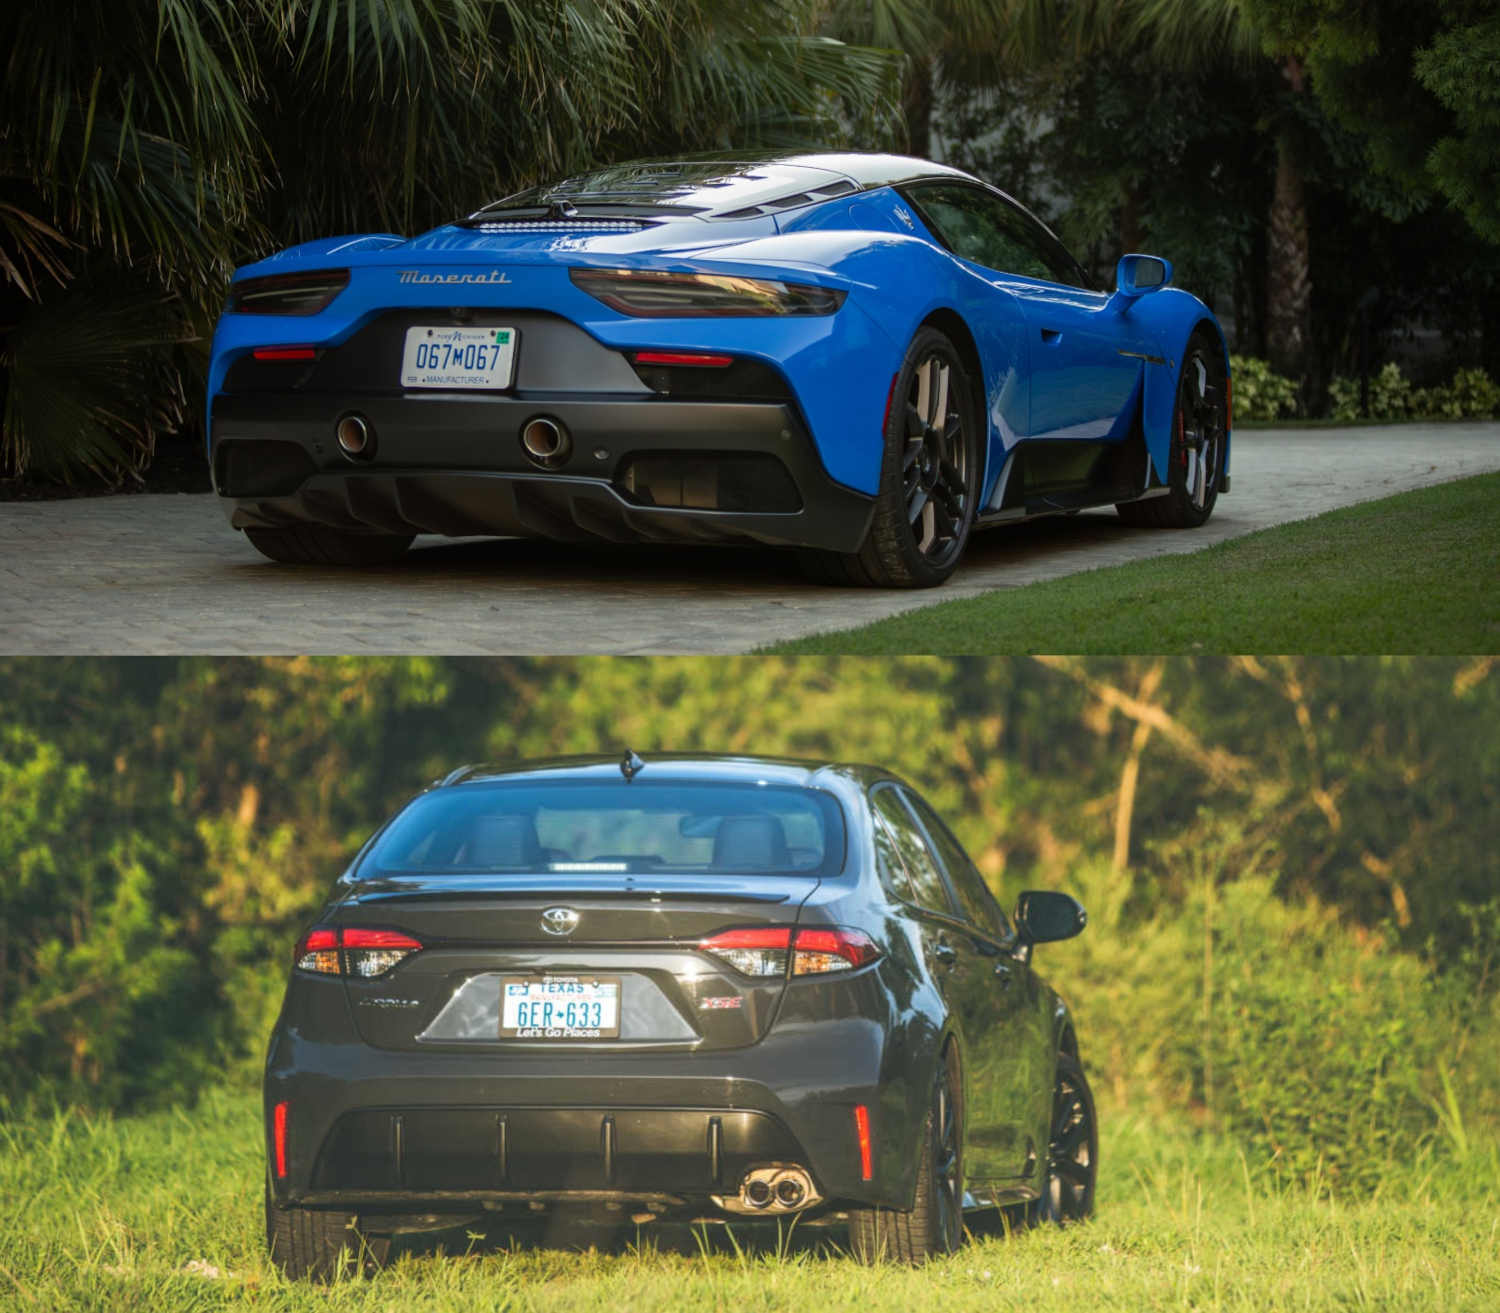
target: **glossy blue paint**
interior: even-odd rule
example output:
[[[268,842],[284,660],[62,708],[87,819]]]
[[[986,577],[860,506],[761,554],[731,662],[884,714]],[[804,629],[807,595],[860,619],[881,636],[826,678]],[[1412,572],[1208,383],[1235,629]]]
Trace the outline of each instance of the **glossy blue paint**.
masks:
[[[1025,440],[1123,440],[1139,414],[1157,477],[1165,479],[1176,387],[1188,338],[1201,322],[1223,339],[1212,313],[1196,297],[1169,285],[1143,292],[1130,284],[1110,294],[1016,275],[963,260],[934,237],[897,186],[884,185],[774,213],[731,219],[694,215],[629,232],[491,232],[448,225],[408,240],[393,234],[356,235],[304,243],[237,271],[236,279],[332,267],[350,269],[350,283],[324,311],[307,317],[223,313],[214,334],[208,391],[211,405],[232,362],[258,345],[337,345],[389,308],[538,308],[564,316],[607,346],[623,350],[651,347],[719,350],[761,359],[782,371],[795,393],[826,470],[839,483],[868,494],[878,491],[885,400],[907,344],[924,321],[962,322],[979,358],[987,436],[981,506],[990,504],[1008,456]],[[578,266],[731,274],[833,287],[848,294],[840,311],[826,317],[650,319],[623,316],[574,286],[567,271]],[[899,182],[922,175],[975,182],[944,167],[881,156],[884,174]],[[404,274],[452,281],[418,282]]]

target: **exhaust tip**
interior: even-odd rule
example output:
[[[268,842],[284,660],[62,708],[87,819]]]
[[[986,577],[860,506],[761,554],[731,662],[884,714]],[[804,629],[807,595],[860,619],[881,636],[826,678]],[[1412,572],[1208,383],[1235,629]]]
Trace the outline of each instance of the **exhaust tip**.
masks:
[[[357,414],[352,414],[341,417],[336,426],[335,435],[339,447],[349,457],[358,459],[370,456],[373,451],[373,436],[368,423],[363,417]]]
[[[565,426],[559,421],[549,416],[542,415],[528,420],[521,429],[520,440],[527,457],[535,464],[543,468],[555,468],[565,463],[572,453],[572,439]]]
[[[717,1207],[729,1213],[784,1215],[802,1211],[820,1204],[822,1198],[808,1170],[801,1165],[788,1163],[769,1163],[750,1168],[741,1179],[737,1191],[732,1195],[709,1197]]]

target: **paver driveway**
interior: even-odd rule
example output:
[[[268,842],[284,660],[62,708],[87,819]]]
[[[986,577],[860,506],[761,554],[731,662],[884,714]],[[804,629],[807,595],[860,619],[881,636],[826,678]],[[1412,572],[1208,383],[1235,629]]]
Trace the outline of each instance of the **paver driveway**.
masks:
[[[1500,423],[1246,432],[1235,435],[1233,488],[1203,530],[1175,532],[1128,529],[1106,510],[979,534],[954,579],[942,589],[917,593],[843,590],[807,584],[788,554],[740,549],[581,547],[523,541],[425,539],[396,567],[362,571],[284,567],[266,563],[228,523],[213,496],[112,496],[56,502],[0,504],[0,651],[9,653],[342,652],[558,653],[737,652],[784,638],[859,624],[932,602],[1050,578],[1097,566],[1196,549],[1273,524],[1433,483],[1500,468]]]

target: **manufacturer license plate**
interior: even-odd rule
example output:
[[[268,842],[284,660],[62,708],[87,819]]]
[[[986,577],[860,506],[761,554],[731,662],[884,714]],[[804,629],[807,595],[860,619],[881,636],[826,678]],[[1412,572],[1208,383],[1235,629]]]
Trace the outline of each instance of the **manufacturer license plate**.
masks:
[[[506,327],[460,328],[448,326],[414,326],[406,330],[400,384],[405,388],[476,389],[504,389],[511,385],[517,335],[516,330]]]
[[[502,979],[499,1037],[518,1039],[599,1039],[618,1038],[621,985],[620,978],[549,976]]]

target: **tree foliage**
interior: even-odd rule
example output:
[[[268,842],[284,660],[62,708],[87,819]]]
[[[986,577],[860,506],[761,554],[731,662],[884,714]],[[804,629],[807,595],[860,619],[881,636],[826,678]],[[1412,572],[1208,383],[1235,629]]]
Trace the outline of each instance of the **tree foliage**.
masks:
[[[1253,915],[1314,962],[1320,925],[1361,937],[1337,952],[1370,955],[1374,976],[1415,980],[1431,967],[1482,997],[1493,993],[1500,924],[1500,869],[1485,823],[1500,762],[1500,665],[1490,659],[977,661],[817,659],[529,660],[306,659],[10,662],[0,667],[0,1092],[42,1089],[108,1104],[180,1095],[221,1070],[253,1071],[284,982],[288,950],[361,840],[401,800],[458,763],[585,751],[741,751],[873,760],[907,775],[949,819],[1007,906],[1024,887],[1068,887],[1086,896],[1099,935],[1083,953],[1118,955],[1139,936],[1192,937],[1206,888],[1256,879],[1291,911]],[[1150,1086],[1202,1100],[1201,1058],[1161,1062]],[[1085,993],[1115,972],[1103,955]],[[1170,1024],[1119,1004],[1133,1024]],[[1158,957],[1142,951],[1136,969],[1150,973]],[[1117,1033],[1099,1019],[1100,1045]]]
[[[128,475],[150,460],[156,436],[198,409],[183,404],[202,368],[174,348],[183,337],[204,338],[234,265],[294,242],[345,231],[422,230],[536,180],[612,158],[766,143],[878,141],[893,130],[899,63],[892,52],[846,46],[818,34],[815,0],[753,0],[727,7],[700,0],[252,0],[136,0],[123,4],[16,0],[0,13],[5,76],[0,86],[0,473]],[[102,317],[151,300],[167,307],[118,340],[97,370],[86,353],[72,366],[82,385],[77,403],[58,411],[44,388],[15,386],[23,376],[45,377],[57,299]]]
[[[1372,373],[1426,329],[1442,333],[1446,358],[1416,363],[1421,383],[1437,383],[1458,367],[1481,364],[1500,374],[1500,251],[1433,180],[1434,161],[1442,156],[1481,179],[1494,132],[1458,133],[1455,117],[1429,87],[1434,76],[1446,76],[1446,95],[1464,97],[1471,122],[1481,122],[1492,79],[1479,75],[1485,49],[1483,6],[1341,4],[1326,0],[1078,0],[1063,6],[1037,0],[1020,7],[1033,15],[1024,57],[943,62],[938,99],[940,148],[1039,207],[1105,280],[1125,249],[1153,249],[1175,260],[1181,283],[1205,297],[1226,320],[1234,350],[1267,358],[1302,387],[1304,404],[1320,413],[1329,376]]]

